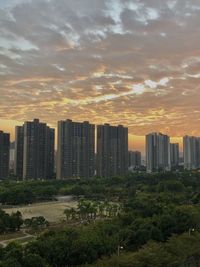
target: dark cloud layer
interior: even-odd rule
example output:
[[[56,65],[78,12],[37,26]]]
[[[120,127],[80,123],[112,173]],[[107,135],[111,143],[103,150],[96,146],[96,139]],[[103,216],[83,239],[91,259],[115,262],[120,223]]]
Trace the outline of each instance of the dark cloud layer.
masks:
[[[122,123],[130,127],[130,133],[138,135],[143,135],[150,131],[163,131],[175,136],[180,136],[184,134],[199,134],[200,128],[199,120],[200,116],[200,46],[200,5],[199,0],[65,0],[12,0],[4,1],[0,0],[0,119],[24,121],[36,117],[55,125],[56,121],[60,119],[71,118],[75,120],[83,120],[88,119],[92,122],[97,123],[109,122],[115,124]]]

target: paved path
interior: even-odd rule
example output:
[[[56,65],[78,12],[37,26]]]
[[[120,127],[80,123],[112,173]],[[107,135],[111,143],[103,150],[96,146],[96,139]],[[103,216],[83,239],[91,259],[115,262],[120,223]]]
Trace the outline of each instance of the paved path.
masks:
[[[22,233],[26,235],[25,236],[14,238],[12,238],[0,241],[0,245],[4,247],[5,247],[9,244],[8,243],[15,241],[22,241],[27,239],[28,238],[36,237],[33,235],[31,235],[25,232],[27,231],[23,230],[22,229]],[[23,242],[24,245],[26,242]]]

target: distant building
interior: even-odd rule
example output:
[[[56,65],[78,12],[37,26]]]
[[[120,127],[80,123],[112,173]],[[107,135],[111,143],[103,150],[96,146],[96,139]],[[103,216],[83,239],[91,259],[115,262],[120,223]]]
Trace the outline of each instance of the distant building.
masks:
[[[41,123],[38,119],[34,119],[34,121],[30,122],[25,122],[23,126],[17,126],[16,129],[15,159],[14,174],[20,179],[51,179],[54,174],[54,150],[55,134],[54,129],[47,126],[46,123]]]
[[[14,169],[14,174],[18,179],[22,179],[23,177],[23,159],[24,141],[24,127],[22,126],[16,126],[15,129],[15,152]]]
[[[179,165],[179,144],[177,143],[171,143],[170,146],[170,155],[171,167],[178,167]]]
[[[2,131],[0,131],[0,180],[2,180],[8,178],[9,172],[9,159],[10,141],[10,134],[6,133],[5,133]]]
[[[11,142],[10,145],[10,154],[9,167],[12,174],[14,169],[14,165],[15,151],[15,142]]]
[[[97,128],[97,176],[102,177],[121,176],[126,174],[128,170],[128,129],[120,125],[118,126],[110,126],[108,123],[103,125],[98,125]]]
[[[137,151],[129,151],[129,168],[132,169],[137,169],[141,167],[142,161],[141,156],[141,152]]]
[[[183,144],[184,162],[184,168],[187,170],[192,170],[199,169],[200,167],[200,137],[188,136],[184,136],[183,139]]]
[[[147,172],[167,171],[171,170],[170,153],[170,137],[166,135],[164,135],[160,133],[151,133],[147,135],[146,136],[146,158]]]
[[[64,121],[58,121],[58,137],[57,160],[57,179],[80,178],[86,178],[93,177],[95,172],[95,126],[86,121],[82,123],[80,122],[74,122],[71,120]]]

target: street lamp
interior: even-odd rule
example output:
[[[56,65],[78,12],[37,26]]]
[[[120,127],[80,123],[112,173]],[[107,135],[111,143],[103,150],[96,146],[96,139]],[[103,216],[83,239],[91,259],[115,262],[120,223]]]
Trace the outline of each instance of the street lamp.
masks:
[[[120,253],[121,252],[119,251],[124,249],[123,246],[118,245],[117,252],[118,258],[120,254]]]
[[[188,232],[189,236],[190,236],[192,235],[190,234],[196,230],[194,228],[190,228]]]

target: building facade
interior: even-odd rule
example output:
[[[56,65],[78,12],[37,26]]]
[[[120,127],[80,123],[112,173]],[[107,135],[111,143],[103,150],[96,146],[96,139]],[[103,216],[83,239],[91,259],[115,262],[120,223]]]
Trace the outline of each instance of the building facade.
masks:
[[[8,178],[9,174],[9,160],[10,142],[10,134],[6,133],[5,133],[2,131],[0,131],[0,180],[2,180]]]
[[[14,175],[15,175],[17,179],[21,180],[23,177],[23,158],[24,140],[24,127],[22,126],[16,126],[15,129],[15,152],[14,169]]]
[[[128,128],[123,127],[122,125],[116,126],[110,126],[108,123],[103,125],[98,125],[97,128],[97,176],[101,177],[105,177],[120,176],[125,175],[128,171]]]
[[[141,167],[142,163],[141,156],[141,152],[137,151],[129,151],[129,168],[132,169],[139,169]]]
[[[9,158],[10,158],[9,162],[9,166],[10,172],[12,175],[14,172],[14,165],[15,151],[15,142],[10,142],[10,153]]]
[[[95,172],[95,126],[86,121],[82,123],[80,122],[74,122],[71,120],[64,121],[58,121],[58,137],[57,160],[57,179],[82,178],[89,178],[94,176]]]
[[[200,137],[188,136],[184,136],[183,139],[183,145],[184,163],[184,168],[187,170],[192,170],[199,169],[200,167]]]
[[[147,172],[167,171],[170,171],[171,167],[170,156],[170,137],[166,135],[164,135],[160,133],[151,133],[147,135],[146,136],[146,162]]]
[[[171,167],[178,167],[179,165],[179,144],[177,143],[171,143],[170,146],[170,155]]]
[[[31,122],[25,122],[23,126],[17,126],[16,129],[15,157],[15,167],[14,172],[18,179],[49,179],[53,178],[54,172],[54,150],[55,134],[54,130],[46,125],[46,123],[42,123],[37,119],[35,119]]]

